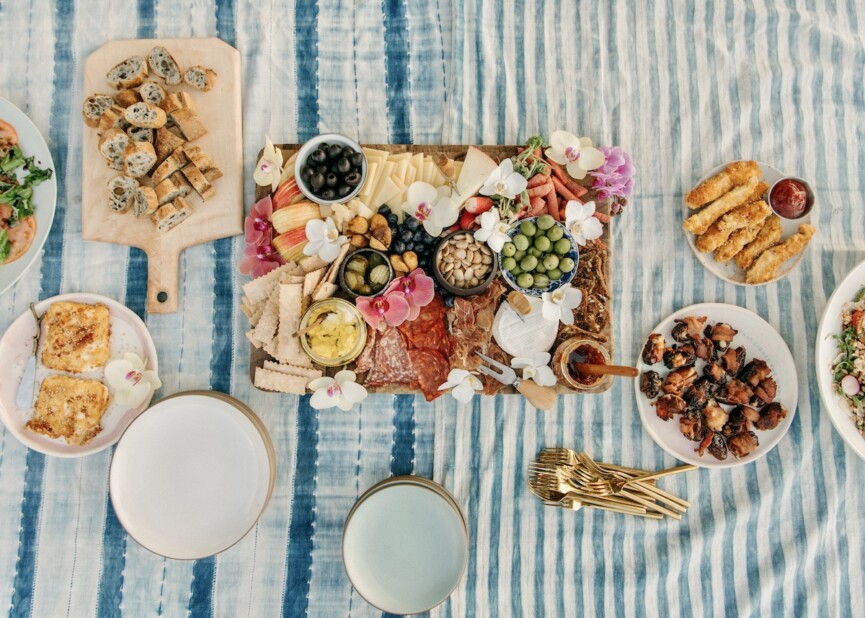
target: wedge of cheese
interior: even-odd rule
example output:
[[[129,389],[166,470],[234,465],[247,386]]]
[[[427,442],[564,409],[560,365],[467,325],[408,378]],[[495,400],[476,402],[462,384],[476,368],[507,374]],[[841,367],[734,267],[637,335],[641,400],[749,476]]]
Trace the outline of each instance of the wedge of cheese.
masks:
[[[468,149],[465,161],[460,171],[456,185],[456,191],[451,198],[461,206],[471,197],[477,194],[478,190],[482,187],[492,172],[498,167],[497,163],[482,151],[472,146]]]

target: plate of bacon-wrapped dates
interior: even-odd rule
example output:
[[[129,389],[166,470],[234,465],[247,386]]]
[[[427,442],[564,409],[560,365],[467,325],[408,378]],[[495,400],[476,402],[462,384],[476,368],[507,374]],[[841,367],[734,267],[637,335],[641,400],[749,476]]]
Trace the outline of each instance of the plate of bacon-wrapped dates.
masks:
[[[796,412],[798,393],[796,366],[786,342],[774,328],[755,313],[733,305],[706,303],[686,307],[670,315],[654,328],[646,339],[636,364],[641,374],[636,384],[638,406],[643,425],[658,445],[678,459],[703,467],[731,467],[754,461],[772,449],[787,432]]]

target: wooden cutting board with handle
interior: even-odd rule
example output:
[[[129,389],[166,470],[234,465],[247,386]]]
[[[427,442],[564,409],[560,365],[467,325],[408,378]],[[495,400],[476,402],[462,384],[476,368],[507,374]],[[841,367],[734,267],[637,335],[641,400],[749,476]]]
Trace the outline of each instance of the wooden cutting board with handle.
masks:
[[[84,63],[84,86],[82,98],[94,93],[114,94],[114,90],[106,79],[107,71],[133,54],[147,57],[153,46],[165,46],[184,71],[189,66],[199,65],[213,69],[217,74],[215,86],[207,93],[185,85],[169,86],[151,72],[147,77],[171,92],[185,91],[192,95],[200,120],[208,130],[207,134],[191,143],[210,155],[224,176],[213,182],[217,194],[205,203],[194,192],[187,200],[193,208],[193,215],[166,233],[158,232],[149,217],[138,219],[130,211],[117,213],[109,209],[107,182],[120,173],[110,168],[99,152],[97,129],[84,125],[82,145],[82,231],[84,239],[134,246],[143,250],[148,258],[147,311],[151,313],[172,313],[177,311],[179,298],[179,257],[184,248],[243,233],[241,72],[239,51],[217,38],[194,39],[147,39],[110,41],[89,55]]]

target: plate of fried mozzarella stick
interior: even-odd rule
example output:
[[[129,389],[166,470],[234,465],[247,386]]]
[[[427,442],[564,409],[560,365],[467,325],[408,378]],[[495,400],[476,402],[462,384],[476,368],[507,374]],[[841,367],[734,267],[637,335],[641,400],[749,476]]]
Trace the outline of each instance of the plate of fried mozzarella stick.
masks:
[[[703,266],[720,278],[738,285],[761,285],[777,281],[791,272],[802,258],[816,229],[812,226],[813,196],[804,181],[789,177],[770,165],[756,161],[735,161],[714,169],[705,176],[684,196],[684,228],[690,246]]]

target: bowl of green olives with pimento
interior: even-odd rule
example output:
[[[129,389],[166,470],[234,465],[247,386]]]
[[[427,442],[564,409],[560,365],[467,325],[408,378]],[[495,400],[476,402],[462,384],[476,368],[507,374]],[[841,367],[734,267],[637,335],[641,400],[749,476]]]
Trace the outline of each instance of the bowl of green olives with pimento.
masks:
[[[543,216],[525,219],[515,224],[508,232],[510,239],[503,247],[499,255],[499,264],[503,277],[512,288],[531,296],[539,296],[546,292],[551,292],[570,283],[575,275],[579,258],[578,248],[567,228],[548,214]]]
[[[347,202],[356,196],[361,190],[367,175],[367,161],[361,146],[353,140],[340,134],[332,133],[320,135],[304,143],[298,152],[295,162],[295,178],[298,186],[306,197],[316,203],[325,205]]]

